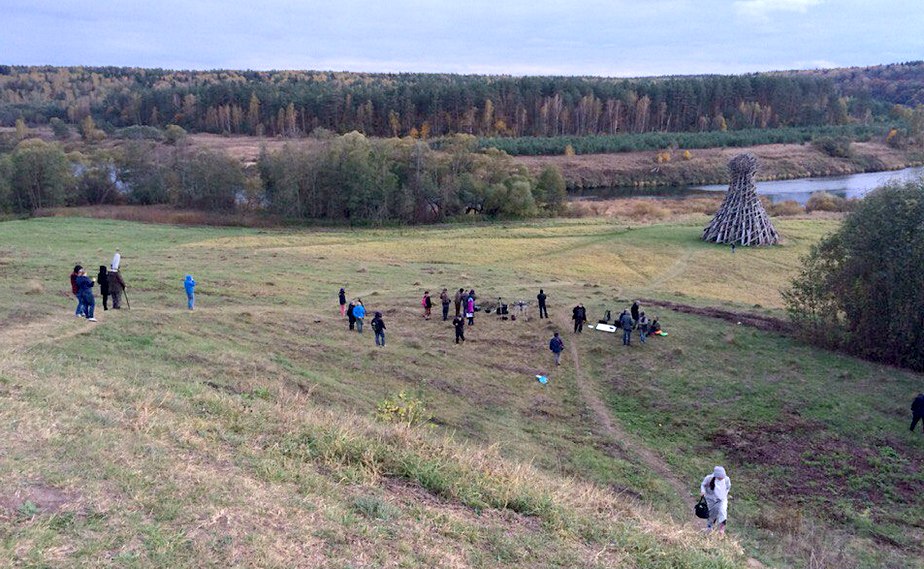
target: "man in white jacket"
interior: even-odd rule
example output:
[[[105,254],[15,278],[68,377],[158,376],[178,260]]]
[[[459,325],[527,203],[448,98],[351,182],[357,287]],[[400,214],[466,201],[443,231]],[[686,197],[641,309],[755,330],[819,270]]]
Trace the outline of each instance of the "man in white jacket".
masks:
[[[731,484],[730,480],[722,466],[715,466],[713,473],[706,476],[701,484],[701,495],[705,497],[709,510],[709,515],[707,528],[711,530],[716,530],[720,533],[724,533],[727,518],[728,500]]]

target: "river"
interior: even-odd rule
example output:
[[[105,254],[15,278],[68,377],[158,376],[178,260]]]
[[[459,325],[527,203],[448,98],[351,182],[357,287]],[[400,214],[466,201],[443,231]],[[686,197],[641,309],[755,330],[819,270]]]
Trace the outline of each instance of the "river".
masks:
[[[845,198],[861,198],[874,189],[887,183],[910,181],[924,176],[924,167],[914,167],[900,170],[866,173],[841,176],[805,178],[788,180],[757,182],[757,194],[767,196],[773,203],[790,200],[804,204],[813,193],[826,192]],[[572,193],[572,200],[594,200],[624,197],[677,198],[727,191],[728,185],[707,185],[701,186],[640,188],[624,188],[616,187],[577,191]]]

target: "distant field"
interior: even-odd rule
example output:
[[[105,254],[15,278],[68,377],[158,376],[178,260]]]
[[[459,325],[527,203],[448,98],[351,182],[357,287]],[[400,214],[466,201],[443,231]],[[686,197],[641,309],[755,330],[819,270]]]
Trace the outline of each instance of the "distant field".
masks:
[[[592,320],[640,296],[782,316],[779,291],[798,268],[798,259],[838,221],[815,218],[776,220],[786,245],[768,250],[730,250],[698,241],[705,216],[655,225],[628,225],[617,220],[588,219],[370,230],[293,230],[181,227],[71,218],[0,222],[0,348],[7,354],[0,366],[0,561],[23,566],[506,567],[732,567],[757,563],[802,567],[812,558],[837,567],[922,566],[923,437],[908,436],[906,410],[923,377],[809,348],[790,339],[717,320],[656,310],[670,336],[625,350],[611,334],[569,332],[570,307],[583,301]],[[512,322],[479,313],[464,346],[453,345],[451,326],[419,318],[420,293],[474,287],[482,299],[533,300],[540,286],[548,292],[552,322],[524,317]],[[132,311],[104,312],[96,326],[73,318],[66,274],[76,261],[92,268],[107,262],[115,246],[121,247]],[[687,502],[708,469],[722,462],[734,482],[729,539],[704,538],[691,523]],[[338,287],[386,315],[388,348],[376,349],[371,332],[350,335],[336,308]],[[422,401],[431,417],[428,426],[405,430],[374,419],[378,403],[403,391]],[[552,369],[547,344],[553,330],[563,330],[568,351],[560,369]],[[180,281],[189,272],[199,281],[198,310],[188,314]],[[536,373],[549,373],[549,386],[536,384]]]

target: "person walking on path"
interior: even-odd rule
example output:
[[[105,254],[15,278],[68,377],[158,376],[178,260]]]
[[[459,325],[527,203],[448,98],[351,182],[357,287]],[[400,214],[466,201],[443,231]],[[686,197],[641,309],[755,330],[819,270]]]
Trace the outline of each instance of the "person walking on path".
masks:
[[[440,294],[440,299],[442,310],[442,320],[447,322],[451,300],[449,296],[447,288],[443,288]]]
[[[573,308],[574,333],[582,333],[584,322],[586,322],[586,310],[583,304],[579,304]]]
[[[637,326],[639,331],[640,342],[643,344],[646,343],[646,339],[649,331],[649,326],[650,322],[646,315],[644,311],[641,311]]]
[[[112,298],[112,308],[116,310],[121,309],[121,300],[124,291],[127,287],[125,282],[119,270],[111,269],[107,273],[109,288],[109,292]]]
[[[422,298],[421,303],[424,311],[423,316],[426,320],[430,319],[432,307],[432,300],[430,294],[428,290],[426,290]]]
[[[347,315],[349,323],[349,330],[353,331],[355,327],[356,319],[354,312],[356,304],[355,301],[350,301],[347,310]]]
[[[633,323],[637,325],[640,317],[640,306],[637,300],[633,302],[630,311],[630,313],[633,320]]]
[[[470,294],[466,300],[466,316],[468,319],[468,325],[471,326],[474,324],[475,298],[473,294]]]
[[[731,484],[730,480],[722,466],[715,466],[713,473],[706,476],[701,484],[701,496],[705,497],[709,510],[709,516],[707,524],[707,529],[724,533],[727,521],[728,501]]]
[[[546,304],[547,295],[545,294],[543,289],[540,289],[537,298],[539,310],[539,319],[548,318],[548,314]]]
[[[108,272],[106,266],[100,265],[97,277],[97,282],[100,288],[100,292],[104,311],[108,310],[109,287],[108,278]]]
[[[344,317],[345,315],[347,303],[345,289],[341,287],[339,291],[338,296],[341,317]]]
[[[561,355],[564,349],[564,344],[558,332],[555,332],[553,337],[549,343],[549,348],[554,355],[555,365],[559,367],[560,363]]]
[[[197,284],[196,282],[190,274],[186,274],[184,281],[184,288],[186,293],[187,299],[187,306],[190,311],[194,310],[195,304],[195,288]]]
[[[465,298],[464,289],[460,288],[454,297],[455,316],[461,316],[462,304]]]
[[[356,326],[357,332],[361,334],[363,330],[363,325],[364,319],[366,312],[363,304],[361,299],[357,299],[356,304],[353,309],[353,313],[356,319]]]
[[[81,268],[76,279],[76,283],[78,290],[78,297],[82,305],[84,313],[84,317],[91,322],[97,322],[94,316],[95,302],[92,289],[95,284],[95,279],[86,276],[86,271]]]
[[[459,315],[456,315],[452,322],[455,329],[455,343],[457,344],[465,341],[464,332],[465,324],[465,320],[460,313]]]
[[[385,331],[386,327],[382,317],[382,312],[376,311],[371,322],[371,326],[375,335],[375,345],[381,347],[385,347]]]
[[[913,402],[911,408],[913,416],[910,431],[914,431],[918,421],[922,420],[922,431],[924,431],[924,393],[919,393]]]
[[[633,327],[633,320],[630,314],[627,310],[623,310],[619,318],[618,322],[623,331],[623,345],[627,346],[631,345],[631,334]]]
[[[73,270],[69,277],[72,289],[72,292],[77,300],[77,306],[75,312],[75,317],[84,317],[84,309],[79,292],[79,289],[77,283],[77,279],[80,275],[80,271],[84,268],[79,264],[74,266]]]

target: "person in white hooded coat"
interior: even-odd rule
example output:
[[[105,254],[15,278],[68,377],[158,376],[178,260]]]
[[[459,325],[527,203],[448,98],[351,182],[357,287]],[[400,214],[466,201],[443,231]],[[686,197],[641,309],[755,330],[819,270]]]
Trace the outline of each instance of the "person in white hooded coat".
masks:
[[[727,519],[728,505],[728,500],[731,484],[730,479],[722,466],[715,466],[713,473],[706,476],[701,484],[701,495],[705,497],[709,510],[709,515],[707,529],[716,530],[720,533],[724,533]]]

